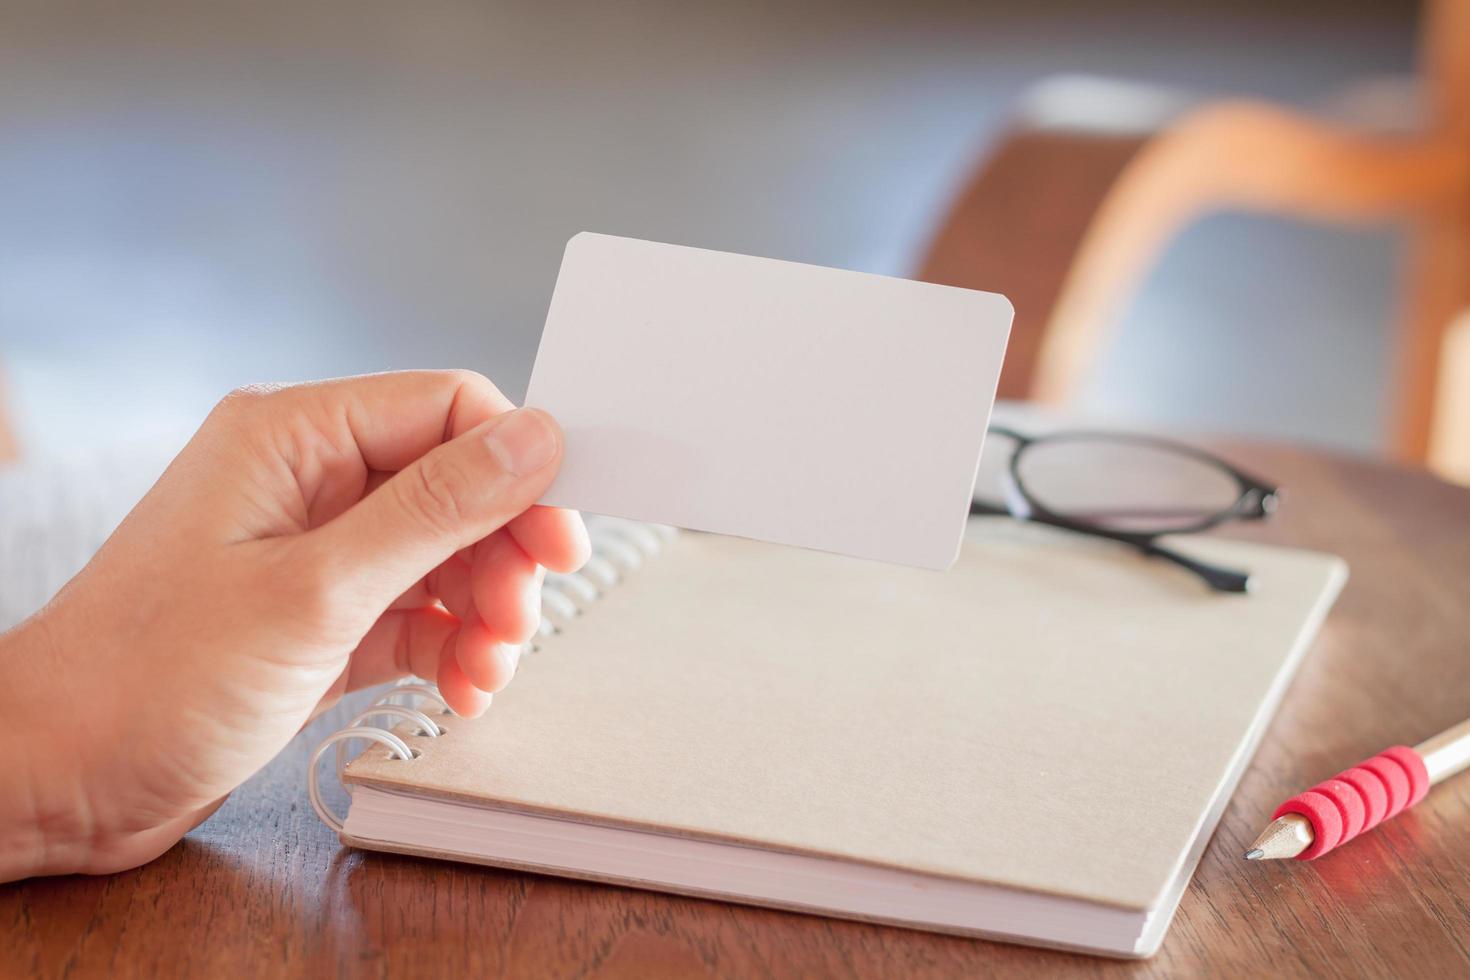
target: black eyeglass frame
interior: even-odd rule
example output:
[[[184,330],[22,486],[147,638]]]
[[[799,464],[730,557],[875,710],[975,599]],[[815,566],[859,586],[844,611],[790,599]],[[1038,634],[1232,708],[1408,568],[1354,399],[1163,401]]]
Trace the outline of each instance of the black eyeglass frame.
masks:
[[[1167,438],[1104,430],[1070,430],[1030,436],[1005,426],[992,425],[987,432],[1013,440],[1015,447],[1007,464],[1013,488],[1028,508],[1024,514],[1007,504],[971,499],[971,515],[1007,516],[1127,544],[1149,557],[1157,557],[1189,570],[1217,592],[1247,593],[1252,585],[1249,573],[1201,561],[1158,543],[1158,539],[1167,535],[1197,533],[1233,520],[1261,520],[1273,514],[1280,502],[1280,488],[1238,468],[1215,454]],[[1020,471],[1020,462],[1029,447],[1055,441],[1095,441],[1133,444],[1184,455],[1216,468],[1233,479],[1240,490],[1232,506],[1188,524],[1143,531],[1123,531],[1060,515],[1047,507],[1027,489]]]

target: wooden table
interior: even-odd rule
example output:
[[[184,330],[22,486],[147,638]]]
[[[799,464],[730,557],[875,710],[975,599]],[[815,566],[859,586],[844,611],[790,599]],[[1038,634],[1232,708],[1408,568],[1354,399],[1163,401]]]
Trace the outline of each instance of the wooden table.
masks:
[[[1284,510],[1270,525],[1231,533],[1335,551],[1352,563],[1352,579],[1297,679],[1202,861],[1161,952],[1150,962],[1113,961],[427,861],[345,851],[309,810],[302,784],[306,755],[320,737],[343,721],[343,708],[316,724],[179,846],[143,869],[110,877],[48,879],[0,887],[0,973],[6,976],[358,974],[637,977],[664,976],[1317,976],[1470,976],[1470,775],[1445,783],[1417,808],[1317,863],[1246,864],[1239,855],[1278,800],[1392,743],[1412,743],[1470,716],[1470,493],[1421,474],[1365,462],[1256,446],[1236,448],[1231,456],[1288,487]]]

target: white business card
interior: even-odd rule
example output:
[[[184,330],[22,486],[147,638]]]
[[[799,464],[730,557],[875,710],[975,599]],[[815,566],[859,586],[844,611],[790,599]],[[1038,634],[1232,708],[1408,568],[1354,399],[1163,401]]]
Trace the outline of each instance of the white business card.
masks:
[[[525,403],[552,413],[566,432],[564,464],[542,503],[917,566],[946,569],[957,557],[1013,313],[1002,295],[782,261],[583,232],[566,247]]]

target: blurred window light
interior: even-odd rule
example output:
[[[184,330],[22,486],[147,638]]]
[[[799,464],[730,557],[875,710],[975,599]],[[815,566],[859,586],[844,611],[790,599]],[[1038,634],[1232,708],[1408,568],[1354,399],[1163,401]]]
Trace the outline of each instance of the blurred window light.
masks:
[[[1043,80],[1030,90],[1020,112],[1030,125],[1049,129],[1078,130],[1125,135],[1152,132],[1187,109],[1199,97],[1184,90],[1149,84],[1080,74],[1062,74]]]

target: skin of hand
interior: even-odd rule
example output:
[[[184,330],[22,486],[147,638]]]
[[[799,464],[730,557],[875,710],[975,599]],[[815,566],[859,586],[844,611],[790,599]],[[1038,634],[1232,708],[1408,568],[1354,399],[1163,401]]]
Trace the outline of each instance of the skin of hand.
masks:
[[[281,750],[304,724],[346,692],[412,673],[433,679],[457,714],[478,716],[515,671],[518,646],[535,632],[544,570],[573,571],[587,559],[590,545],[578,514],[535,504],[557,472],[563,451],[560,427],[543,411],[515,408],[488,380],[471,372],[422,372],[378,375],[294,386],[246,388],[227,397],[85,568],[41,611],[0,638],[0,715],[15,734],[0,763],[0,881],[42,874],[111,872],[137,866],[163,853]]]

